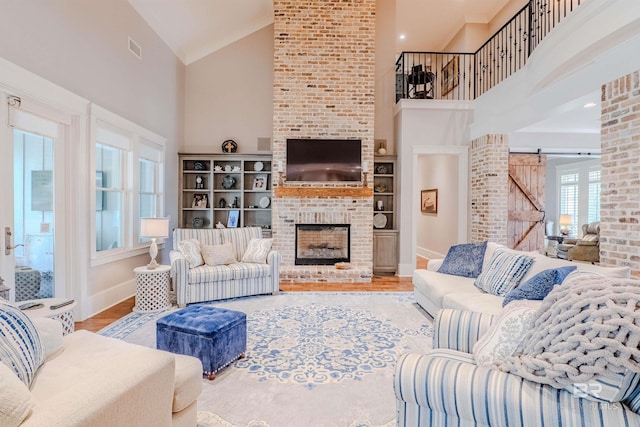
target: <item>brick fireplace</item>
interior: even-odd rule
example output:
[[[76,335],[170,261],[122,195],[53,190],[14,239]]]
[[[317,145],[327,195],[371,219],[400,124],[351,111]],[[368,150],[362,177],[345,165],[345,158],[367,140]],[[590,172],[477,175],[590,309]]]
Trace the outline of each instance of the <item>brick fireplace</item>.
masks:
[[[274,165],[280,165],[286,170],[286,139],[291,138],[356,139],[362,140],[362,162],[364,167],[373,170],[375,61],[375,0],[305,0],[274,0],[274,35],[275,39],[273,103],[274,110],[273,147]],[[279,182],[275,175],[272,220],[274,245],[283,255],[281,274],[283,280],[313,281],[370,281],[372,276],[373,198],[370,177],[365,188],[362,183],[330,182]],[[332,265],[295,265],[295,224],[349,224],[351,241],[350,254],[351,270],[338,270]]]

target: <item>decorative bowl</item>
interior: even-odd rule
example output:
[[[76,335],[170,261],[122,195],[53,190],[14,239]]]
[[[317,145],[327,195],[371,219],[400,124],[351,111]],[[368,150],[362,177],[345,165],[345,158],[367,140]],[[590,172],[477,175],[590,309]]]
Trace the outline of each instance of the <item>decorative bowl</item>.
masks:
[[[380,193],[384,192],[388,189],[387,188],[385,184],[378,184],[374,186],[374,191]]]

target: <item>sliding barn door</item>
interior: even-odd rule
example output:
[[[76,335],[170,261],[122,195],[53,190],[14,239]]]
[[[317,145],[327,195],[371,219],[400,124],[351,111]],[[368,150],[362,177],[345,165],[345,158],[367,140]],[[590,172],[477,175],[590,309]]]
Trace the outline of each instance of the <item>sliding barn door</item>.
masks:
[[[508,242],[509,247],[519,250],[528,251],[543,251],[544,243],[544,214],[545,208],[544,203],[546,171],[546,156],[535,154],[511,154],[509,158]]]

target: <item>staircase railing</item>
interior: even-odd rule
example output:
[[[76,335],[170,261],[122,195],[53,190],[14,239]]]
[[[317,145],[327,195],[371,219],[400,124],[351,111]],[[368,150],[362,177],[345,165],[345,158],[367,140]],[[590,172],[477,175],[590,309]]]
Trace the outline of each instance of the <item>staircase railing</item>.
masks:
[[[532,0],[497,31],[492,37],[473,53],[435,52],[402,52],[396,63],[396,102],[402,99],[472,100],[486,92],[524,67],[531,53],[548,33],[585,0]]]

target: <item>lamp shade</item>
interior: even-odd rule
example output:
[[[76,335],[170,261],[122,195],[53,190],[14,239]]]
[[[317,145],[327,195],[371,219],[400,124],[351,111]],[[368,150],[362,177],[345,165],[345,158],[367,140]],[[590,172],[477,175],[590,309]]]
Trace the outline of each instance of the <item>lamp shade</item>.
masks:
[[[561,214],[559,220],[559,224],[562,226],[567,226],[572,225],[572,216],[568,214]]]
[[[163,238],[168,237],[169,229],[169,218],[157,218],[141,218],[140,233],[141,237],[156,238]]]

